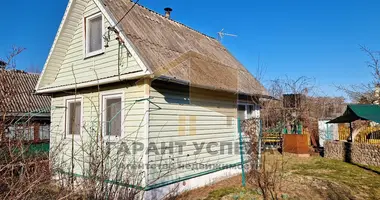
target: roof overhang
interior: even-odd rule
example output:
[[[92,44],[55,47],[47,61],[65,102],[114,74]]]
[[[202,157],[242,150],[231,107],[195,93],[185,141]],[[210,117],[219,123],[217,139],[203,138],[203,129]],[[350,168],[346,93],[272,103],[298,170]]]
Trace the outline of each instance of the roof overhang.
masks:
[[[97,80],[75,84],[69,84],[71,85],[52,87],[45,88],[41,88],[35,92],[37,93],[35,94],[47,94],[59,92],[69,90],[77,89],[102,85],[114,83],[119,82],[125,80],[133,80],[145,77],[150,75],[143,72],[137,72],[137,73],[121,75],[122,76],[116,76]]]
[[[364,120],[373,121],[379,123],[380,123],[380,107],[379,105],[361,104],[350,104],[352,105],[348,105],[344,114],[326,123],[350,123],[357,120]]]
[[[235,90],[231,90],[220,88],[210,86],[200,85],[194,84],[188,81],[181,80],[171,77],[162,75],[154,79],[159,80],[174,83],[199,88],[217,91],[224,92],[232,93],[242,95],[253,96],[266,99],[275,99],[275,98],[269,95],[257,94],[250,94],[242,92]]]

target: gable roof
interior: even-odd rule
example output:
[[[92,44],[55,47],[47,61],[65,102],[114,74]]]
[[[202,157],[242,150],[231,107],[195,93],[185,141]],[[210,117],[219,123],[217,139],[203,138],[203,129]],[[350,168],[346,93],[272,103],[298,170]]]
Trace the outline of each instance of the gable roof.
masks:
[[[10,70],[0,69],[0,85],[1,83],[0,96],[1,101],[0,104],[0,112],[13,113],[20,114],[24,113],[33,112],[50,113],[50,97],[46,96],[34,95],[34,88],[37,83],[39,78],[39,74],[32,74],[17,70]]]
[[[246,94],[268,95],[267,90],[249,72],[222,44],[215,39],[205,35],[184,25],[137,4],[119,24],[122,34],[128,38],[141,58],[156,77],[186,82],[195,86],[241,93]],[[100,0],[108,13],[118,22],[133,5],[135,3],[127,0]]]

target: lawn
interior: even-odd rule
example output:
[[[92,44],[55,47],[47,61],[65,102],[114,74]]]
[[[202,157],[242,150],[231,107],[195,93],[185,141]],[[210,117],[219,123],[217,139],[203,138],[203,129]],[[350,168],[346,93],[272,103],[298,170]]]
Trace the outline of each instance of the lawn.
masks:
[[[276,163],[280,170],[279,174],[283,179],[276,184],[280,186],[276,192],[278,199],[298,200],[309,199],[332,199],[336,200],[347,199],[380,199],[380,167],[375,167],[361,166],[315,156],[307,158],[303,158],[290,155],[283,156],[278,153],[264,153],[266,169],[274,168],[272,163]],[[208,186],[185,192],[175,198],[181,200],[216,200],[220,199],[227,200],[245,200],[262,199],[262,193],[254,183],[248,181],[246,187],[241,187],[241,176],[239,175],[218,182]],[[58,188],[47,183],[42,183],[39,187],[35,188],[30,196],[31,199],[55,199],[61,195],[66,196],[66,199],[81,199],[79,190],[79,196],[75,193],[67,197],[67,191],[62,191]],[[251,179],[248,175],[247,179]]]
[[[269,165],[275,160],[281,160],[284,168],[281,172],[283,178],[281,182],[281,186],[277,193],[279,199],[357,199],[380,199],[380,168],[376,167],[368,167],[351,164],[340,161],[328,159],[316,156],[306,158],[302,158],[289,155],[283,156],[276,154],[266,154],[267,161],[266,164]],[[236,176],[211,185],[183,193],[177,199],[187,200],[194,199],[206,199],[210,200],[217,199],[234,199],[262,199],[260,191],[255,185],[249,185],[245,188],[241,187],[241,176]]]

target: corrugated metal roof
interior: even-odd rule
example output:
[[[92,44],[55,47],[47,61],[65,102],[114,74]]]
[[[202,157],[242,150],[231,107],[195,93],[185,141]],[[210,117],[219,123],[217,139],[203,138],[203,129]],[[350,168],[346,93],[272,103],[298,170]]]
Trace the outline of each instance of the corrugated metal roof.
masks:
[[[35,112],[50,113],[50,97],[48,96],[35,95],[34,90],[35,86],[38,82],[39,74],[32,74],[17,70],[8,70],[0,69],[0,113],[22,113]]]
[[[343,115],[340,116],[326,123],[350,123],[357,120],[367,120],[372,121],[378,123],[380,123],[380,106],[378,105],[364,104],[349,104],[351,105],[347,105],[347,108]]]
[[[198,86],[238,92],[248,94],[253,94],[268,95],[267,91],[231,53],[219,42],[215,39],[205,35],[182,24],[159,14],[140,5],[136,5],[120,23],[123,33],[132,43],[136,50],[156,76],[163,76],[188,82]],[[120,20],[131,7],[134,3],[128,0],[103,0],[103,3],[116,20]]]

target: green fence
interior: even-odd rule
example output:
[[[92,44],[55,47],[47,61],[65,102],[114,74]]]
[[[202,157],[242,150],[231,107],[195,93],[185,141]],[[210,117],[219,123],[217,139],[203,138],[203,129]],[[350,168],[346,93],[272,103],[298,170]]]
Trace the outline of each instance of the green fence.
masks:
[[[48,153],[49,151],[49,143],[33,143],[35,144],[30,144],[28,151],[28,152],[33,154],[42,153]]]

